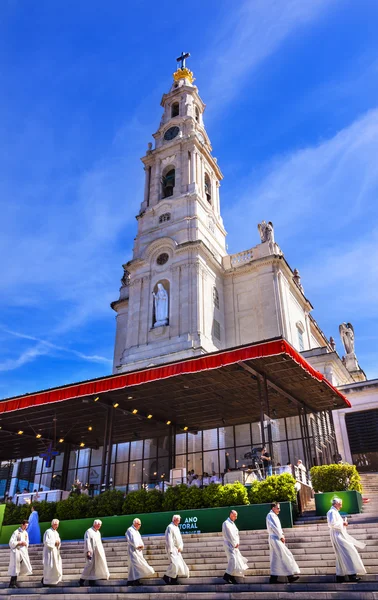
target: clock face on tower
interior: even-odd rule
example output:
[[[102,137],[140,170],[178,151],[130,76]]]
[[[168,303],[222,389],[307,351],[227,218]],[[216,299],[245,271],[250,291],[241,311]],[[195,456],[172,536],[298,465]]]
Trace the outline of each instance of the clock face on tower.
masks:
[[[164,135],[164,139],[168,141],[174,139],[178,134],[180,130],[179,131],[179,127],[175,126],[171,127],[166,131]]]

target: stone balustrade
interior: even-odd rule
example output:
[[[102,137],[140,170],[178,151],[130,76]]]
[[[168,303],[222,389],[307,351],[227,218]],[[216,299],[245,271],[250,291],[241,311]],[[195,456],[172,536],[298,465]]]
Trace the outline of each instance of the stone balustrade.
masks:
[[[231,266],[234,267],[244,264],[253,260],[253,253],[252,249],[250,249],[232,255],[230,256]]]

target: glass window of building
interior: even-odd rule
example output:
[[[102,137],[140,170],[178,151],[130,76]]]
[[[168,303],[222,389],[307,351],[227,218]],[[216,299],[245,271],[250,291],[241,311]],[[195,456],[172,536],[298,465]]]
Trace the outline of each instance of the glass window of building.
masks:
[[[121,488],[125,488],[125,487],[128,483],[128,473],[129,465],[128,461],[123,463],[119,463],[116,465],[115,474],[115,485],[117,489]]]
[[[248,422],[247,424],[237,425],[235,427],[235,446],[246,445],[250,446],[251,444],[251,432],[250,425]],[[249,450],[247,451],[250,451],[250,447]]]
[[[143,453],[143,440],[139,440],[131,442],[130,447],[130,460],[135,460],[142,459]]]
[[[225,427],[220,427],[219,430],[219,447],[222,448],[234,446],[234,430],[233,426],[229,426]]]
[[[188,453],[190,452],[194,452],[202,450],[202,431],[200,431],[196,434],[188,433],[187,435]]]
[[[183,434],[177,434],[176,437],[176,454],[181,454],[186,453],[187,448],[186,445],[186,433],[181,433]]]
[[[204,452],[203,457],[203,471],[208,473],[211,477],[213,470],[218,476],[219,472],[219,463],[218,450],[212,450],[214,451],[210,451]]]
[[[195,474],[200,475],[202,475],[203,471],[202,460],[202,452],[197,452],[199,453],[188,453],[187,466],[187,472],[193,469]]]
[[[235,469],[236,465],[235,458],[235,451],[232,447],[232,449],[222,450],[219,452],[220,464],[220,472],[223,473],[227,472],[228,469]]]
[[[250,445],[247,446],[241,447],[237,447],[235,451],[236,452],[235,457],[235,464],[236,468],[241,468],[244,466],[242,465],[246,466],[251,463],[250,459],[246,458],[245,459],[245,454],[250,453],[251,449]]]
[[[301,437],[301,429],[300,425],[299,416],[294,416],[296,417],[290,417],[286,418],[287,433],[288,439],[299,438]]]
[[[212,450],[218,448],[218,430],[216,429],[209,429],[211,430],[207,430],[203,431],[203,447],[204,451],[208,450]]]
[[[169,452],[169,436],[163,436],[158,438],[158,453],[159,457],[164,456],[168,456]]]
[[[252,445],[256,447],[260,447],[262,445],[261,426],[259,422],[256,422],[252,423]]]

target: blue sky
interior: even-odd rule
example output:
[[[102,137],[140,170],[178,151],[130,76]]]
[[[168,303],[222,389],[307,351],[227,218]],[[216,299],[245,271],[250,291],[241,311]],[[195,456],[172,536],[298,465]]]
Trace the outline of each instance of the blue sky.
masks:
[[[140,160],[161,118],[160,98],[169,89],[176,58],[182,50],[191,52],[190,65],[207,108],[204,120],[224,177],[221,189],[221,201],[230,254],[258,244],[257,223],[263,219],[274,221],[276,238],[291,266],[300,269],[304,291],[315,307],[314,316],[327,336],[333,335],[342,354],[337,325],[348,320],[355,326],[357,357],[370,378],[378,376],[378,169],[378,44],[377,39],[378,3],[374,0],[284,0],[196,1],[174,7],[171,2],[144,0],[137,2],[4,0],[0,25],[0,128],[0,398],[111,373],[115,325],[109,303],[118,297],[122,264],[130,258],[144,182]]]

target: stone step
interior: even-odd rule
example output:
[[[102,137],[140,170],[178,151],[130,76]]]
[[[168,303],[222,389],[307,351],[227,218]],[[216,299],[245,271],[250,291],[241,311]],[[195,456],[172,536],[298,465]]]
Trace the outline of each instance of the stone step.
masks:
[[[0,595],[10,599],[27,600],[40,600],[44,599],[55,600],[106,600],[112,598],[116,600],[156,600],[156,596],[160,594],[172,600],[250,600],[254,599],[263,600],[291,599],[294,592],[295,600],[306,600],[310,598],[316,600],[377,600],[376,583],[362,582],[358,584],[349,583],[341,584],[324,583],[320,584],[302,583],[288,584],[280,583],[275,585],[263,584],[252,585],[246,584],[228,585],[230,584],[208,585],[182,584],[175,586],[142,586],[138,588],[128,588],[121,586],[108,587],[104,592],[98,588],[85,587],[72,589],[64,587],[52,589],[48,588],[23,588],[15,590],[0,590]]]

